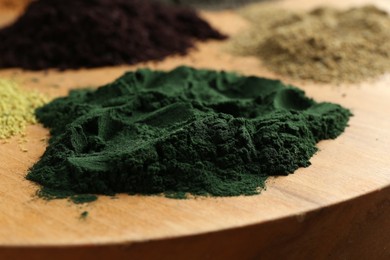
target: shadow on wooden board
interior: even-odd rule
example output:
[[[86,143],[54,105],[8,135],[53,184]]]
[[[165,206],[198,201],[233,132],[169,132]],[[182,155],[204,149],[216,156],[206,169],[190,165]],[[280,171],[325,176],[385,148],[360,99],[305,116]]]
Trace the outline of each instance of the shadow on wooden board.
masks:
[[[66,247],[29,248],[18,247],[8,248],[0,248],[0,259],[84,259],[208,259],[330,259],[390,259],[390,187],[361,197],[300,216],[291,217],[257,225],[211,233],[193,236],[124,245]]]

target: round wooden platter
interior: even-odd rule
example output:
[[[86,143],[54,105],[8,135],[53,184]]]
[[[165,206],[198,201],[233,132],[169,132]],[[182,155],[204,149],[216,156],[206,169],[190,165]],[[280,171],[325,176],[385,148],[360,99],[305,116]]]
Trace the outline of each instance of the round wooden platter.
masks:
[[[132,196],[121,194],[114,197],[101,196],[96,202],[77,206],[66,200],[45,201],[35,196],[38,186],[24,179],[27,171],[39,158],[45,150],[48,131],[39,125],[28,127],[26,144],[15,138],[6,143],[0,143],[0,259],[22,258],[39,259],[46,257],[82,259],[92,258],[97,259],[130,257],[159,258],[257,258],[261,256],[265,258],[322,258],[329,257],[344,258],[389,259],[390,254],[390,127],[390,74],[375,81],[357,85],[335,86],[294,83],[306,91],[307,95],[321,101],[337,102],[351,109],[354,115],[345,133],[335,140],[323,141],[318,144],[320,151],[312,158],[310,167],[297,170],[293,175],[268,179],[266,190],[256,196],[224,198],[201,198],[178,200],[157,196]],[[30,72],[18,70],[0,70],[0,77],[16,79],[27,91],[38,90],[52,97],[63,96],[72,88],[97,87],[114,80],[126,71],[145,66],[167,70],[183,64],[201,68],[232,70],[248,75],[278,77],[262,67],[260,61],[255,58],[243,58],[233,57],[223,52],[223,43],[217,42],[200,43],[187,57],[171,57],[162,62],[120,67],[73,71]],[[246,22],[231,10],[215,13],[202,13],[219,30],[231,35],[246,27]],[[288,0],[274,3],[290,8],[310,8],[320,5],[322,1]],[[390,1],[339,1],[333,0],[326,3],[343,7],[373,2],[390,11]],[[14,19],[16,15],[4,12],[0,13],[0,19],[3,24]],[[89,213],[85,219],[80,216],[85,211]]]

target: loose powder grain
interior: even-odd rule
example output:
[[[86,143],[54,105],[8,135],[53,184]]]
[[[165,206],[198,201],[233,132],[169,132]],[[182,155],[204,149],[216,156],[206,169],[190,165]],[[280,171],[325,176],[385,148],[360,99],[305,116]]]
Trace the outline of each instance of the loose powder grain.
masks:
[[[254,5],[241,10],[241,14],[251,22],[252,28],[232,40],[229,49],[235,54],[259,56],[266,67],[278,73],[299,80],[309,80],[324,83],[356,83],[382,75],[390,70],[390,18],[387,13],[373,6],[366,6],[342,11],[329,8],[319,8],[307,13],[298,13],[281,9],[267,8],[261,5]]]
[[[72,69],[129,64],[133,64],[153,60],[161,60],[170,55],[179,54],[186,54],[193,45],[195,40],[222,39],[226,37],[215,30],[194,11],[186,8],[166,5],[152,1],[140,0],[90,0],[86,1],[74,0],[39,0],[31,3],[24,14],[13,24],[0,31],[0,68],[19,67],[26,69],[35,70],[52,68],[65,69]]]
[[[0,79],[0,139],[6,139],[19,134],[24,135],[25,129],[27,125],[36,123],[36,120],[34,112],[36,108],[41,106],[46,103],[46,98],[42,94],[34,92],[27,92],[19,88],[19,87],[15,82],[4,79]]]
[[[316,143],[321,140],[335,138],[343,132],[351,115],[349,111],[338,105],[329,103],[318,103],[306,97],[303,91],[291,86],[287,86],[276,80],[254,77],[245,77],[230,73],[180,67],[170,72],[154,71],[144,69],[127,73],[112,83],[94,90],[74,90],[67,97],[59,98],[37,110],[36,114],[40,122],[51,129],[52,136],[47,149],[42,158],[31,169],[26,178],[42,185],[41,195],[47,198],[59,198],[71,196],[72,200],[82,203],[96,198],[85,194],[101,194],[112,195],[116,193],[143,194],[164,194],[169,197],[181,198],[188,193],[195,195],[230,196],[258,194],[268,176],[290,174],[298,168],[310,166],[309,160],[317,150]]]

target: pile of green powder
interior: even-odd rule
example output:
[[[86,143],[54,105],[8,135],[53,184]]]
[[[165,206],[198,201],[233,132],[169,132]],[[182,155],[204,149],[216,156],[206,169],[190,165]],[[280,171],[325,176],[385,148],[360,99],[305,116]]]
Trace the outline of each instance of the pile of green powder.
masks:
[[[390,70],[390,18],[387,13],[372,6],[366,6],[343,11],[327,8],[319,8],[307,13],[300,13],[258,5],[254,5],[241,10],[241,14],[251,22],[252,28],[233,39],[230,46],[230,50],[237,54],[258,56],[268,68],[282,75],[302,80],[309,80],[324,83],[354,83],[377,77]]]
[[[188,193],[195,195],[230,196],[258,194],[268,176],[290,174],[298,168],[310,166],[309,160],[317,150],[316,143],[321,140],[335,138],[343,132],[351,115],[350,111],[338,105],[329,103],[318,103],[306,97],[303,91],[291,86],[283,85],[280,81],[254,77],[245,77],[230,73],[195,69],[187,67],[179,67],[170,72],[154,71],[144,69],[127,73],[112,83],[94,90],[74,90],[66,97],[57,99],[35,111],[39,121],[51,129],[52,136],[47,149],[40,161],[31,168],[26,178],[42,185],[41,195],[55,198],[84,194],[102,194],[111,195],[117,193],[142,194],[164,194],[171,197],[180,197]],[[83,195],[76,200],[85,202]]]

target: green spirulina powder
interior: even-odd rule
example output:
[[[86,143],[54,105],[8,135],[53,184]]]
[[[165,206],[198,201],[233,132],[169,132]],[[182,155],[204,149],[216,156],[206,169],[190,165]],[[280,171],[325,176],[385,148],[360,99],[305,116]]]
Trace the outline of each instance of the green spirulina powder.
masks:
[[[51,130],[52,135],[47,149],[40,161],[31,168],[26,178],[42,185],[41,195],[50,198],[70,197],[74,200],[84,202],[96,198],[82,194],[99,194],[112,195],[116,193],[141,194],[162,194],[177,198],[189,195],[232,196],[258,194],[263,187],[268,176],[292,174],[297,168],[310,166],[309,160],[317,150],[316,143],[321,140],[335,138],[343,132],[351,115],[350,111],[338,105],[329,103],[318,103],[306,97],[303,91],[291,86],[286,86],[279,81],[256,77],[244,77],[232,73],[193,69],[188,67],[179,67],[170,72],[154,71],[144,69],[127,73],[112,83],[94,90],[74,90],[66,97],[57,99],[36,111],[37,119]]]

